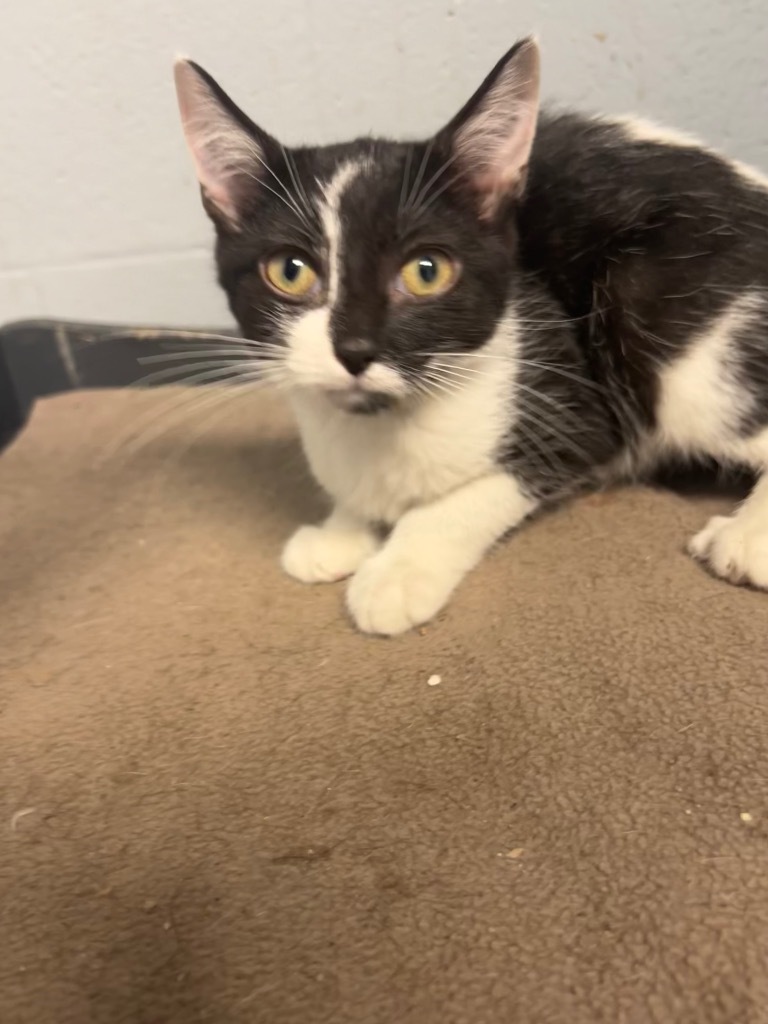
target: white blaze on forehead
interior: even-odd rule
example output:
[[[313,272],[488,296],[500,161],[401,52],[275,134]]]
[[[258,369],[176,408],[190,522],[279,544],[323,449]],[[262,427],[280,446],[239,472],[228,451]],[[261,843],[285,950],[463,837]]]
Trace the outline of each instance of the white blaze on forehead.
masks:
[[[323,198],[320,215],[328,247],[328,303],[331,307],[338,296],[341,268],[343,242],[340,212],[340,205],[343,194],[351,182],[362,171],[362,162],[347,161],[339,166],[333,176],[323,189]]]

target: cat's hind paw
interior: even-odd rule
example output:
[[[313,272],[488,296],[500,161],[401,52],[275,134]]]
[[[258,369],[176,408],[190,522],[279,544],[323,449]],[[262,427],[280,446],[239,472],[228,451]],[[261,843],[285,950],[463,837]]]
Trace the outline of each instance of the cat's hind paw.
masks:
[[[303,526],[296,531],[284,547],[281,562],[284,572],[303,583],[326,583],[340,581],[352,575],[377,548],[377,540],[373,534],[361,528],[345,530],[330,528],[326,526]]]
[[[742,514],[738,513],[732,516],[714,516],[703,529],[690,540],[688,547],[689,553],[706,566],[717,576],[736,584],[746,584],[762,589],[768,589],[768,524],[759,523]]]

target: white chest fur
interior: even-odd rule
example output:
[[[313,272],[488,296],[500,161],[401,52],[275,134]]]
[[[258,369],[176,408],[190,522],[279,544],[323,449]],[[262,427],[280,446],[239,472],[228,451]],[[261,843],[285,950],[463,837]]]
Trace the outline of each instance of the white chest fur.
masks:
[[[369,417],[357,416],[336,409],[322,393],[300,390],[292,398],[307,459],[317,480],[339,504],[366,520],[394,523],[407,509],[430,501],[493,470],[500,442],[510,427],[514,393],[514,363],[508,338],[504,354],[475,361],[463,380],[424,399],[408,411],[389,412]]]

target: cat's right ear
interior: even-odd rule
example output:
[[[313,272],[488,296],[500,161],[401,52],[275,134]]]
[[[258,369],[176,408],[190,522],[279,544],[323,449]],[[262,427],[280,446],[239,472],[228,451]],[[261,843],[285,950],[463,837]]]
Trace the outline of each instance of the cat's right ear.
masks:
[[[258,128],[229,98],[209,74],[192,61],[181,58],[176,61],[174,69],[177,97],[185,136],[196,170],[206,210],[217,225],[232,232],[240,230],[242,219],[259,186],[268,166],[269,151],[275,145],[272,139]]]

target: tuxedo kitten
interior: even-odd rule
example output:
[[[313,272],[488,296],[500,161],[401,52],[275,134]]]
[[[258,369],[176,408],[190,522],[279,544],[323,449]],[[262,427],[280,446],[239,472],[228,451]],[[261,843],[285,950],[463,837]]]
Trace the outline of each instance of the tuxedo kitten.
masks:
[[[344,144],[286,149],[241,112],[207,73],[189,60],[176,63],[176,81],[183,125],[201,186],[203,203],[215,227],[218,274],[245,341],[222,349],[221,364],[252,379],[255,371],[286,391],[295,412],[309,466],[335,504],[324,524],[299,528],[281,556],[286,573],[309,584],[350,578],[346,599],[352,619],[366,633],[393,635],[430,620],[491,546],[542,506],[585,488],[649,473],[668,461],[704,460],[749,467],[759,476],[753,493],[734,515],[714,518],[690,543],[690,551],[717,575],[733,582],[768,588],[768,273],[768,180],[690,139],[637,120],[539,112],[539,49],[531,38],[514,45],[456,116],[430,139],[416,143],[363,138]]]

